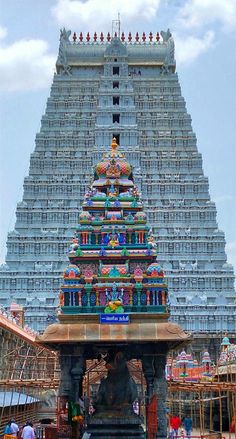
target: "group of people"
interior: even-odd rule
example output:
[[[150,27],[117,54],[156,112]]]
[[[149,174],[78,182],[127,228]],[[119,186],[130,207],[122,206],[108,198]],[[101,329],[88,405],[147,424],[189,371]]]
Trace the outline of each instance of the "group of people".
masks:
[[[189,438],[191,437],[192,425],[192,419],[188,416],[183,417],[182,420],[179,416],[175,415],[171,415],[169,420],[170,426],[170,435],[172,439],[176,439],[179,436],[186,436]],[[182,428],[182,430],[179,435],[179,429]]]
[[[29,421],[28,420],[20,431],[20,429],[18,425],[14,419],[11,419],[7,424],[4,431],[4,439],[34,439],[36,438],[35,433],[33,426],[33,424]]]

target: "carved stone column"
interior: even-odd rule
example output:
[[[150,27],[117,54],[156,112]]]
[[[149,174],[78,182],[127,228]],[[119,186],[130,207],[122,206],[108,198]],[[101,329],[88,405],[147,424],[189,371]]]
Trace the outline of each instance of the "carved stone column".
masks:
[[[70,374],[71,364],[71,359],[70,355],[68,355],[65,348],[60,350],[59,360],[61,372],[59,390],[59,396],[66,396],[68,399],[71,391],[71,378]]]
[[[147,391],[146,390],[147,403],[149,403],[151,398],[153,394],[154,377],[155,373],[154,362],[154,357],[151,355],[147,355],[142,358],[142,367],[144,375],[146,381]]]
[[[82,381],[85,370],[86,369],[84,356],[83,353],[83,349],[78,349],[78,348],[74,350],[74,355],[72,359],[72,367],[70,373],[71,373],[72,383],[72,391],[71,393],[72,399],[75,403],[79,403],[79,399],[81,398],[82,394]]]
[[[167,388],[167,384],[165,376],[166,354],[162,354],[157,356],[156,354],[154,364],[155,369],[154,390],[157,396],[157,415],[158,423],[157,438],[159,439],[161,438],[166,439],[167,435],[167,425],[166,404]]]

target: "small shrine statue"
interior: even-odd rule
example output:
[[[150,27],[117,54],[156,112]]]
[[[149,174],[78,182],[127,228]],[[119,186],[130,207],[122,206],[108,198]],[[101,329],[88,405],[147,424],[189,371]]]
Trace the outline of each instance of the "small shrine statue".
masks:
[[[110,293],[106,288],[106,298],[108,302],[106,307],[104,311],[106,313],[122,313],[124,312],[123,303],[123,299],[124,291],[123,287],[120,291],[117,290],[117,286],[116,283],[113,283],[112,290]],[[113,269],[118,271],[116,267],[113,267]],[[110,274],[111,276],[111,271]]]
[[[152,248],[156,248],[157,246],[157,245],[153,236],[154,235],[149,235],[147,240],[148,246]]]
[[[95,195],[96,191],[96,190],[90,187],[89,187],[84,197],[84,200],[87,201],[91,199],[91,197]]]
[[[108,189],[108,196],[112,198],[116,198],[117,196],[117,191],[114,187],[114,185],[110,185],[112,186]]]
[[[110,178],[116,178],[120,177],[120,166],[113,158],[108,165],[106,171],[106,176]]]
[[[71,252],[75,252],[79,247],[79,243],[78,238],[73,238],[72,241],[72,245],[71,243],[70,248]]]
[[[100,221],[100,217],[98,212],[95,212],[94,214],[93,221],[97,221],[95,222]]]
[[[113,248],[119,246],[119,240],[117,238],[117,234],[112,234],[111,236],[110,234],[110,239],[108,245],[112,247]]]
[[[135,198],[138,199],[139,197],[139,192],[136,186],[134,186],[132,193]]]
[[[125,219],[127,221],[129,221],[134,222],[134,218],[132,214],[130,212]]]

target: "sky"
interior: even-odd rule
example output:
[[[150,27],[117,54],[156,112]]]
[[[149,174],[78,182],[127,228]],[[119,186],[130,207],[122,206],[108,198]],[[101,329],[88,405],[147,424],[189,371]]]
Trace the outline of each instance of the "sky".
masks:
[[[176,50],[177,70],[182,90],[198,141],[198,149],[202,153],[204,173],[209,179],[210,194],[217,207],[217,217],[219,228],[225,232],[228,261],[236,266],[236,132],[235,128],[236,116],[236,64],[235,60],[236,4],[235,0],[61,0],[0,0],[0,143],[1,147],[0,176],[0,263],[5,259],[7,233],[14,229],[16,204],[22,199],[24,177],[28,174],[30,155],[34,150],[35,135],[40,129],[40,122],[45,109],[55,68],[59,42],[60,28],[72,29],[70,31],[96,33],[111,31],[111,23],[120,15],[121,31],[136,33],[165,30],[169,27],[175,40]]]

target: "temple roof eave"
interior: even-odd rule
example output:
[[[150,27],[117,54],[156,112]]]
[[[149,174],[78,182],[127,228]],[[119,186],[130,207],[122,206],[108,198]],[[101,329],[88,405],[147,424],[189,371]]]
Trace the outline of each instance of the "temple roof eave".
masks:
[[[72,33],[65,30],[61,31],[59,54],[56,62],[57,70],[67,62],[71,67],[91,63],[100,65],[108,58],[115,55],[120,60],[128,60],[129,63],[140,64],[151,64],[164,65],[167,60],[170,65],[175,65],[174,50],[174,41],[168,28],[167,32],[161,31],[162,39],[147,41],[142,41],[140,36],[140,41],[123,41],[116,37],[111,38],[109,41],[105,40],[101,42],[97,38],[96,41],[91,39],[82,41],[70,41],[68,36]]]
[[[81,343],[94,342],[92,343],[113,342],[116,340],[116,342],[154,342],[186,342],[191,339],[191,335],[183,331],[181,327],[173,323],[160,321],[154,322],[150,322],[146,321],[146,318],[137,322],[133,321],[131,315],[131,323],[126,325],[112,324],[114,325],[103,325],[98,322],[98,315],[97,318],[97,323],[93,323],[89,322],[85,323],[81,322],[77,323],[61,323],[48,326],[43,335],[37,337],[36,341],[46,345],[72,342]]]

